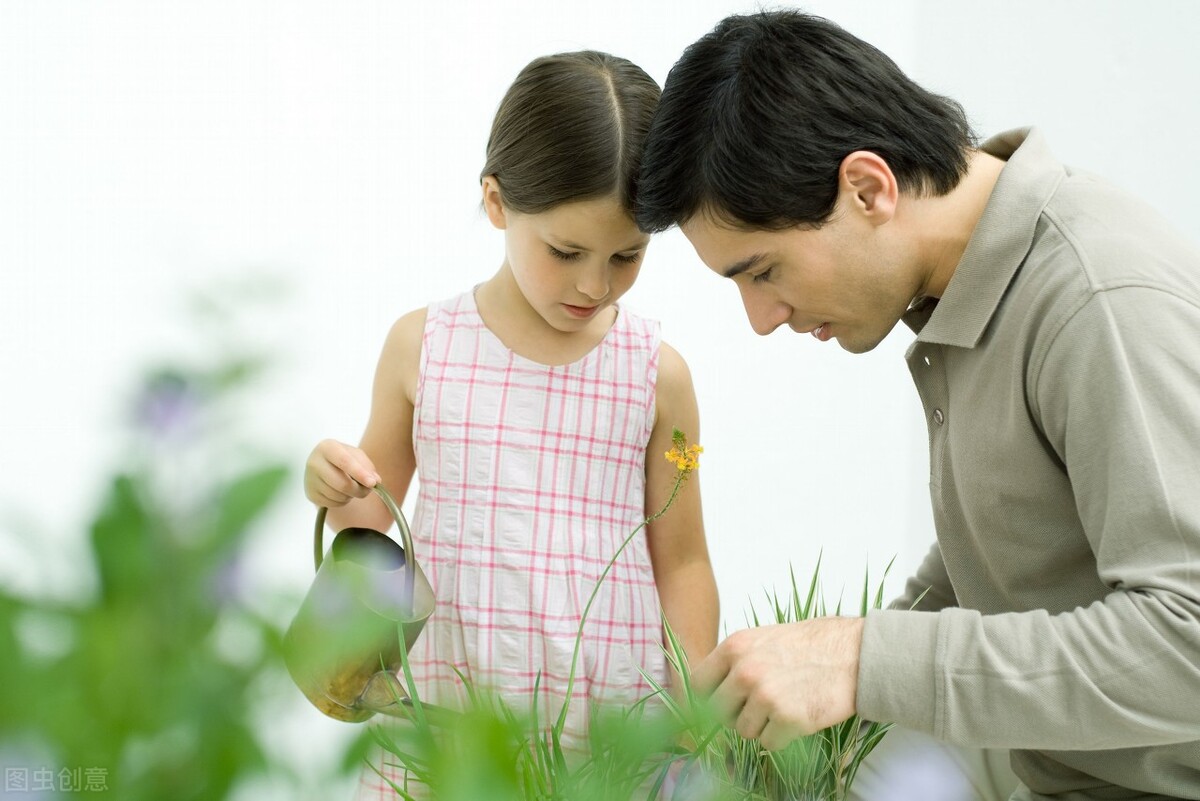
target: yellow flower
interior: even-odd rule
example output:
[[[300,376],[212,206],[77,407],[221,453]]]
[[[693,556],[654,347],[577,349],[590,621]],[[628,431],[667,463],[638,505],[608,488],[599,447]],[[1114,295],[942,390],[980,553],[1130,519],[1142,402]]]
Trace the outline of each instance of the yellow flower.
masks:
[[[680,478],[684,478],[698,468],[699,454],[703,452],[703,447],[699,445],[687,445],[686,435],[678,429],[673,429],[672,439],[673,446],[671,450],[667,451],[664,455],[667,460],[675,465],[680,474]]]

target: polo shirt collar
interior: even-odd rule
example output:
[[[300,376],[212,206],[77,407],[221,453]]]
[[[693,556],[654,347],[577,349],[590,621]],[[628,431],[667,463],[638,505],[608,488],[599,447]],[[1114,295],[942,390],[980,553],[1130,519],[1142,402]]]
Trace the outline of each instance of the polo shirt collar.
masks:
[[[1051,154],[1041,133],[1035,127],[1006,131],[981,144],[981,150],[1006,161],[982,215],[943,295],[937,303],[919,302],[902,318],[918,333],[918,341],[970,348],[978,343],[996,311],[1005,292],[1030,249],[1039,217],[1065,174],[1064,168]]]

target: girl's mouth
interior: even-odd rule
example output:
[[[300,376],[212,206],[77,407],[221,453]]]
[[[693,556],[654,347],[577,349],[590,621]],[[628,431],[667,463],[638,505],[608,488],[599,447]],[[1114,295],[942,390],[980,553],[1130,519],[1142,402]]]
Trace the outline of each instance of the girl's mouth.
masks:
[[[568,304],[562,304],[569,314],[580,319],[585,319],[594,315],[600,307],[598,306],[586,307],[576,306]]]

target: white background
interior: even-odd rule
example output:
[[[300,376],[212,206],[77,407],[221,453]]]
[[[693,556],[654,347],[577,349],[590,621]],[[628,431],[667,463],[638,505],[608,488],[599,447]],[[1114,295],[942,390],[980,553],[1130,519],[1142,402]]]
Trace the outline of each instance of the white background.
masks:
[[[661,83],[682,49],[727,14],[755,8],[726,0],[571,2],[435,2],[16,2],[0,0],[0,387],[4,454],[0,466],[0,582],[64,592],[82,573],[71,567],[106,471],[122,457],[114,433],[130,386],[150,360],[189,348],[185,293],[261,269],[282,277],[291,288],[248,334],[284,355],[283,368],[250,409],[252,426],[298,471],[289,495],[254,539],[250,592],[302,591],[310,577],[308,537],[311,515],[297,478],[308,450],[322,436],[355,441],[365,421],[372,372],[384,334],[397,315],[490,277],[500,262],[502,238],[478,211],[478,175],[490,120],[501,95],[520,67],[538,54],[584,48],[608,50],[638,62]],[[740,628],[748,600],[787,582],[789,561],[805,576],[823,551],[826,594],[855,604],[865,568],[875,577],[893,555],[897,561],[886,593],[893,596],[931,542],[925,426],[902,356],[912,336],[902,325],[871,354],[854,356],[786,330],[763,339],[750,331],[733,286],[706,271],[677,230],[657,237],[628,305],[663,321],[664,334],[692,367],[702,415],[702,481],[707,531],[728,629]],[[1200,157],[1197,153],[1200,4],[1185,2],[863,0],[807,4],[890,54],[919,83],[962,102],[980,135],[1036,123],[1064,162],[1101,173],[1147,199],[1198,241]],[[307,732],[337,727],[314,712],[296,719]]]

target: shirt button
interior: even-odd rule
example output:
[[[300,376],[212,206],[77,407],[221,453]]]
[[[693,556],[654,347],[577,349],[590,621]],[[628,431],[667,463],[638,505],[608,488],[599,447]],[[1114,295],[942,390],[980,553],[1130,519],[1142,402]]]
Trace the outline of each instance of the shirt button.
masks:
[[[935,409],[933,413],[933,419],[936,424],[940,426],[944,424],[944,415],[941,409]]]

